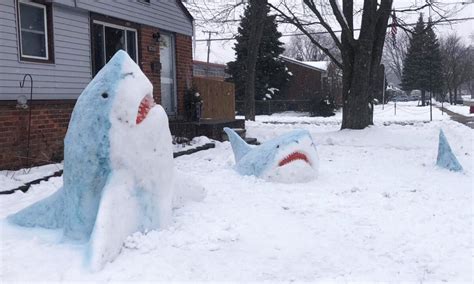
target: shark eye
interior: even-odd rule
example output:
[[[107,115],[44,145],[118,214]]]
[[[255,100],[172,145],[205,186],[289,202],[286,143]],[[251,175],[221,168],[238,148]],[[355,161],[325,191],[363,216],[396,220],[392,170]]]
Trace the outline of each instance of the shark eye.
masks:
[[[277,145],[276,148],[279,148],[280,146],[281,145]]]
[[[105,99],[108,98],[108,94],[105,92],[103,93],[102,94],[101,96]]]

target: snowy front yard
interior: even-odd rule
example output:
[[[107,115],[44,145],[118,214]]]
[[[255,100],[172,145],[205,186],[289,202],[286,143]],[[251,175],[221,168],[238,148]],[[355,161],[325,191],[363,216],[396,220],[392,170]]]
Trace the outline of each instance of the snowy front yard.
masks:
[[[360,131],[340,130],[340,114],[330,118],[311,118],[290,114],[258,117],[257,122],[247,123],[248,135],[264,141],[293,129],[301,128],[309,130],[317,143],[320,157],[320,171],[318,179],[305,184],[285,184],[271,183],[252,177],[241,177],[233,170],[234,160],[230,143],[216,143],[216,148],[175,159],[176,167],[198,179],[207,190],[207,197],[201,202],[188,203],[174,211],[172,226],[164,230],[132,235],[128,238],[120,256],[98,273],[91,273],[83,267],[83,245],[62,239],[61,232],[41,229],[27,229],[6,224],[5,217],[52,193],[62,185],[62,178],[54,178],[35,186],[27,194],[0,195],[1,248],[0,279],[4,281],[132,281],[319,281],[323,280],[354,281],[472,281],[473,265],[473,196],[473,157],[472,129],[450,120],[437,109],[433,110],[434,121],[426,124],[428,108],[418,108],[408,104],[399,104],[395,117],[393,106],[377,107],[375,114],[376,125]],[[464,173],[455,173],[435,167],[439,128],[444,130],[453,150],[464,168]],[[3,175],[1,189],[8,183]]]

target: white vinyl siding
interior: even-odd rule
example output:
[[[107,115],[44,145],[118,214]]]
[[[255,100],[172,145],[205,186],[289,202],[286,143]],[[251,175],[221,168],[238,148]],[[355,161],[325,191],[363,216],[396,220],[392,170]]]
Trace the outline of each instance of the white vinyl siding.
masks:
[[[193,25],[191,20],[183,11],[176,0],[150,0],[150,4],[139,0],[121,0],[117,1],[107,0],[53,0],[53,2],[65,5],[69,5],[96,13],[114,17],[123,20],[155,27],[165,30],[182,34],[192,36],[193,32]]]
[[[54,64],[49,64],[20,61],[20,52],[15,0],[0,0],[0,100],[16,100],[21,95],[29,97],[29,81],[22,90],[19,86],[19,81],[23,79],[24,74],[31,74],[34,81],[33,98],[37,100],[48,99],[76,99],[91,79],[90,34],[89,12],[60,5],[53,5],[52,9],[54,36],[54,58]]]

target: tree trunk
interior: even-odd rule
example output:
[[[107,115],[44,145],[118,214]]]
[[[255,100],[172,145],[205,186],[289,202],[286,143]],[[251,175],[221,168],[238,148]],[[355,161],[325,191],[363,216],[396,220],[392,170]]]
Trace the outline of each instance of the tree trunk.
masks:
[[[342,129],[348,128],[351,129],[362,129],[373,124],[373,109],[371,99],[372,93],[375,89],[374,82],[376,81],[371,74],[371,49],[366,47],[361,43],[358,49],[354,54],[353,64],[348,64],[344,61],[344,66],[352,67],[343,74],[343,91],[344,97],[343,108]]]
[[[342,46],[341,50],[344,68],[343,77],[344,86],[343,89],[344,100],[343,105],[343,116],[341,129],[362,129],[373,124],[373,99],[377,90],[377,86],[382,83],[377,78],[377,71],[380,67],[388,20],[390,13],[392,4],[392,0],[382,0],[379,5],[374,1],[364,1],[362,16],[361,27],[359,33],[359,38],[348,41],[345,36],[348,33],[342,32],[341,39]],[[353,17],[353,1],[343,1],[345,18],[351,22],[350,28],[353,29],[352,23]]]
[[[448,89],[449,97],[449,102],[452,106],[453,103],[453,100],[452,91],[449,87]]]
[[[248,54],[246,68],[247,74],[245,82],[245,119],[255,121],[255,87],[256,65],[260,43],[263,33],[265,19],[267,0],[255,0],[250,2],[251,15],[250,22],[251,29],[248,44]]]
[[[457,96],[458,94],[457,89],[459,88],[455,87],[454,90],[454,100],[453,98],[454,102],[454,105],[457,105]]]
[[[421,90],[421,106],[426,106],[426,92],[423,88],[423,90]]]

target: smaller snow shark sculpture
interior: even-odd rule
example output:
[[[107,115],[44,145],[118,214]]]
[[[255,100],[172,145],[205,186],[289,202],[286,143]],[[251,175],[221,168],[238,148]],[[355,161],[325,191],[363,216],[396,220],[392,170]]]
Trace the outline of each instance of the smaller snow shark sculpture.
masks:
[[[167,115],[161,106],[155,104],[152,96],[153,86],[134,61],[123,51],[118,51],[100,71],[80,95],[74,108],[65,139],[64,156],[64,185],[53,195],[32,205],[9,217],[10,221],[16,224],[29,227],[41,227],[53,229],[63,229],[65,236],[72,239],[88,242],[87,263],[92,270],[99,270],[108,262],[112,261],[120,252],[125,238],[135,232],[162,228],[170,222],[172,209],[174,165],[172,147],[172,140],[169,128]]]
[[[451,171],[459,172],[463,170],[462,166],[461,166],[453,152],[442,129],[441,128],[439,135],[439,142],[437,160],[437,166],[447,169]]]
[[[261,145],[254,147],[247,144],[236,132],[229,128],[224,128],[232,147],[236,161],[235,170],[242,175],[252,175],[273,181],[289,183],[294,182],[305,182],[314,179],[317,175],[319,163],[316,147],[309,132],[305,130],[296,130],[266,142]]]

